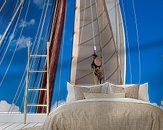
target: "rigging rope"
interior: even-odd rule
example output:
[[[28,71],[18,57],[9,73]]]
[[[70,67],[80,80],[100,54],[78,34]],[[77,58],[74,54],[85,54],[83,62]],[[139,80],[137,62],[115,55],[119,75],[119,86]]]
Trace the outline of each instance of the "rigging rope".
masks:
[[[7,42],[9,38],[9,36],[11,33],[14,27],[13,27],[15,24],[15,20],[14,23],[9,29],[7,32],[3,42],[3,44],[1,44],[0,50],[1,48],[0,55],[1,58],[1,54],[2,55],[5,48],[5,42],[7,46]],[[4,23],[8,22],[7,21],[6,17],[8,16],[13,6],[13,0],[11,4],[9,7],[9,8],[5,14],[3,13],[2,17],[1,15],[0,23],[0,29],[2,30],[4,28],[1,28],[2,27],[5,27]],[[18,1],[16,4],[16,8],[18,5]],[[13,13],[15,11],[15,7],[14,9]],[[2,38],[1,36],[0,40],[0,42]],[[3,20],[4,19],[6,20]]]
[[[132,77],[132,67],[131,63],[130,50],[130,46],[128,34],[128,29],[126,19],[127,21],[126,16],[126,14],[124,8],[124,1],[122,0],[122,8],[124,16],[124,21],[126,33],[124,34],[126,34],[126,38],[128,51],[128,56],[129,68],[130,78],[130,82],[131,84],[133,80],[132,79],[133,75]]]
[[[91,18],[92,24],[91,22],[92,30],[92,34],[93,40],[94,54],[96,54],[96,48],[97,50],[96,45],[95,34],[94,30],[95,32],[94,28],[94,24],[93,11],[93,5],[89,8],[91,8]],[[92,0],[90,0],[90,6],[92,4]]]
[[[141,81],[141,59],[140,46],[139,32],[138,28],[137,19],[135,5],[134,0],[132,0],[133,9],[134,15],[135,22],[134,20],[135,24],[136,30],[136,36],[138,47],[138,56],[139,70],[139,85]]]
[[[3,4],[0,9],[0,14],[3,9],[5,5],[7,0],[5,0]]]
[[[101,33],[100,33],[99,34],[100,39],[99,37],[100,41],[99,42],[100,50],[100,54],[101,58],[100,56],[102,62],[101,65],[101,72],[99,72],[100,75],[97,77],[101,76],[101,79],[104,79],[104,68],[103,70],[104,66],[103,55],[103,51],[101,43],[102,39],[101,37]],[[97,8],[98,8],[97,4],[97,0],[95,0],[96,4],[95,3],[96,14],[98,25],[98,31],[100,32],[100,27],[99,20],[98,18],[100,15],[98,16]],[[102,17],[103,16],[101,16],[101,17]],[[103,18],[102,19],[103,21]],[[102,74],[100,74],[100,73],[101,73]],[[94,78],[94,80],[95,80],[95,79]]]
[[[2,56],[4,52],[7,45],[7,43],[8,43],[10,38],[9,38],[14,28],[14,26],[16,22],[17,21],[13,21],[13,24],[8,31],[6,35],[2,45],[0,49],[1,49],[0,52],[0,58]]]
[[[30,0],[28,1],[28,5],[27,8],[23,22],[23,25],[25,24],[28,13],[30,5]],[[18,44],[16,44],[16,46],[14,50],[14,52],[11,58],[10,63],[11,65],[12,62],[18,47]],[[19,41],[22,35],[24,28],[24,26],[23,26],[22,26],[18,40]],[[17,90],[16,93],[12,101],[12,104],[14,102],[17,96],[18,92]],[[11,105],[9,111],[10,113],[11,110]],[[9,64],[8,67],[10,66]],[[25,5],[25,4],[24,3],[24,5]],[[19,91],[19,88],[18,89]],[[13,109],[14,109],[14,108],[13,107]]]
[[[65,30],[66,22],[65,22],[64,22],[64,28],[63,37],[61,38],[63,38],[61,50],[61,54],[60,67],[59,80],[58,87],[57,100],[57,108],[59,104],[60,94],[60,88],[61,84],[62,70],[63,64],[64,50],[65,38],[66,28]],[[66,21],[67,16],[66,18],[65,16],[65,20]]]
[[[116,31],[115,34],[116,36],[115,41],[117,48],[119,48],[118,41],[118,30],[117,23],[118,25],[117,14],[117,0],[115,0],[115,27]]]
[[[20,10],[19,15],[16,22],[15,27],[12,34],[11,33],[11,37],[13,37],[16,30],[16,28],[18,24],[19,18],[20,20],[20,14],[21,16],[23,6],[22,5]],[[5,72],[5,74],[4,74],[2,79],[0,83],[0,88],[4,80],[9,69],[10,64],[11,66],[11,61],[8,67]],[[6,54],[10,44],[12,40],[12,38],[10,38],[10,40],[6,50],[1,60],[0,64],[0,66],[2,62],[4,57]]]
[[[12,34],[11,33],[11,37],[7,47],[0,61],[0,66],[2,63],[4,58],[11,43],[12,39],[12,36],[13,38],[16,30],[16,28],[18,24],[18,22],[20,18],[20,16],[22,12],[22,6],[23,8],[22,4],[23,6],[24,1],[22,1],[23,3],[20,3],[17,8],[17,9],[12,18],[8,26],[5,31],[5,32],[2,37],[0,41],[0,47],[5,37],[7,32],[10,27],[11,23],[12,25],[12,20],[14,20],[14,19],[17,14],[18,11],[19,13],[18,17],[16,21],[17,21]],[[19,8],[19,7],[21,7],[20,11]]]
[[[45,2],[43,8],[41,15],[40,21],[39,22],[39,26],[38,27],[36,36],[35,41],[33,45],[31,53],[33,53],[36,42],[37,37],[39,32],[39,30],[41,26],[41,22],[44,12],[43,14],[45,7],[44,9],[45,5]],[[31,61],[30,67],[33,68],[34,64],[33,59],[34,59],[34,57]],[[24,78],[26,73],[26,69],[25,68],[23,76],[21,82]],[[31,79],[32,76],[30,76],[29,79],[29,84],[32,82]],[[22,82],[18,85],[20,86]],[[23,99],[22,102],[23,104]],[[27,67],[27,66],[26,65],[26,67]],[[25,82],[24,83],[25,85]],[[24,85],[23,84],[23,86],[24,86]],[[20,94],[19,95],[20,97]]]
[[[44,14],[45,8],[45,4],[46,4],[44,0],[44,3],[41,15],[38,27],[35,39],[31,50],[31,54],[33,54],[35,47],[37,38],[41,27],[41,23],[44,15],[46,14]],[[23,86],[25,86],[25,82],[23,82],[23,81],[25,77],[27,65],[26,65],[22,78],[20,83],[19,84],[19,89],[22,83],[23,83],[20,93],[19,91],[19,94],[17,98],[17,101],[15,102],[17,102],[24,87]],[[32,59],[31,60],[30,68],[33,68],[34,66],[34,58]],[[29,84],[32,82],[31,79],[32,76],[30,76],[29,79]],[[24,99],[24,96],[22,102],[21,106],[22,108],[24,101],[23,103]]]
[[[90,5],[92,5],[90,8],[91,8],[91,19],[92,23],[91,21],[92,28],[93,46],[94,48],[93,61],[91,65],[91,66],[93,69],[93,73],[94,83],[97,84],[96,79],[95,81],[96,77],[97,77],[97,78],[100,82],[100,84],[103,78],[103,73],[101,69],[101,64],[102,66],[101,59],[99,59],[96,53],[96,43],[95,36],[94,32],[95,34],[94,25],[93,10],[93,8],[92,0],[90,0]]]
[[[16,104],[24,87],[23,86],[25,86],[25,80],[24,79],[25,79],[25,74],[26,74],[27,64],[24,70],[21,80],[18,86],[18,88],[16,92],[18,95],[15,95],[14,99],[16,98]],[[41,17],[39,22],[39,25],[37,30],[37,34],[36,37],[37,37],[39,31],[40,25],[43,15],[44,8],[42,9]],[[35,41],[32,48],[32,51],[31,52],[33,52],[34,49],[34,44],[36,44],[36,42]],[[19,91],[20,87],[21,87],[21,90]],[[14,100],[11,102],[14,103]],[[22,100],[22,104],[24,100]],[[45,7],[45,6],[44,6]],[[19,93],[18,93],[19,92]]]
[[[2,16],[1,14],[0,25],[0,30],[2,26],[3,28],[4,26],[5,25],[1,23],[6,23],[6,20],[8,19],[6,19],[9,14],[9,13],[14,5],[13,1],[14,2],[13,0],[9,6],[9,8],[7,8],[8,10],[7,9],[6,14],[4,10]],[[16,7],[18,3],[17,1],[16,5]],[[2,20],[5,19],[5,21]],[[6,9],[6,7],[4,8]],[[14,9],[14,11],[15,11],[15,10]],[[5,15],[5,16],[4,17],[4,15]]]

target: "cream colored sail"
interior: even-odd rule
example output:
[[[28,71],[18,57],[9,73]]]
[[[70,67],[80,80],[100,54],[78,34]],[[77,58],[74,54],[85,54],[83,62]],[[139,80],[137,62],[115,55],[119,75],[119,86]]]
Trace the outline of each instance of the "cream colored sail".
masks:
[[[119,0],[105,0],[108,14],[109,14],[109,16],[111,24],[114,37],[116,45],[117,45],[117,50],[119,55],[119,59],[121,70],[121,75],[123,83],[123,84],[125,83],[126,71],[126,54],[125,37],[124,32],[123,23],[120,7]]]
[[[111,18],[109,15],[109,8],[107,5],[109,0],[77,0],[76,2],[75,23],[74,35],[73,50],[71,76],[71,83],[80,84],[94,84],[93,75],[91,65],[93,58],[92,56],[94,52],[94,45],[96,46],[98,55],[101,56],[102,62],[102,67],[104,74],[104,80],[102,81],[109,81],[116,84],[122,84],[124,78],[122,73],[124,73],[124,69],[122,72],[123,67],[122,69],[121,64],[125,62],[120,62],[121,57],[119,58],[120,53],[117,48],[121,47],[120,46],[118,42],[116,44],[116,37],[112,28],[114,27],[111,22]],[[124,57],[122,56],[122,57],[124,61]]]

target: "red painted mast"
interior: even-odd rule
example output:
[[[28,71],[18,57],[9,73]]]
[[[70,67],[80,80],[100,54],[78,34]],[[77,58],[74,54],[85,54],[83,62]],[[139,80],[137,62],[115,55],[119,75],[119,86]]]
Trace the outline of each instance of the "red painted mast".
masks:
[[[65,20],[66,6],[66,0],[57,0],[56,3],[55,14],[54,12],[53,26],[51,35],[50,44],[49,52],[50,56],[49,71],[49,104],[49,109],[50,111],[52,101],[54,86],[55,79],[57,67],[59,56],[60,48],[60,44],[61,42],[63,29]],[[38,105],[39,104],[46,104],[46,92],[43,91],[39,93]],[[46,73],[44,73],[42,78],[42,82],[40,88],[46,88],[47,84],[47,80]],[[36,112],[39,113],[46,113],[46,107],[37,107]]]

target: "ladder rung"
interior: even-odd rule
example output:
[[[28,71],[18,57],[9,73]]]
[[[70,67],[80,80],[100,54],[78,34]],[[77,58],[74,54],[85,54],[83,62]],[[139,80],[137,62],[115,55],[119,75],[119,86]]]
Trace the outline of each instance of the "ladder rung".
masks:
[[[45,104],[27,104],[27,107],[33,106],[37,106],[44,107],[48,105]]]
[[[39,70],[41,71],[37,70],[32,70],[28,71],[31,73],[42,72],[48,72],[45,70]]]
[[[35,88],[33,89],[28,89],[28,91],[47,91],[47,89],[45,89],[37,88],[39,89]]]
[[[30,57],[47,57],[47,55],[30,55]]]

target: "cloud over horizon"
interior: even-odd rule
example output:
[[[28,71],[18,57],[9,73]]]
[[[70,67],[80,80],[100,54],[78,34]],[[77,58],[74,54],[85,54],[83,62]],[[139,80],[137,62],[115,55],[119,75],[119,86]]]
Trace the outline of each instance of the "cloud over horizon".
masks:
[[[19,107],[14,104],[10,104],[6,101],[5,100],[1,100],[0,103],[0,112],[9,112],[7,111],[12,110],[12,112],[20,112]]]

